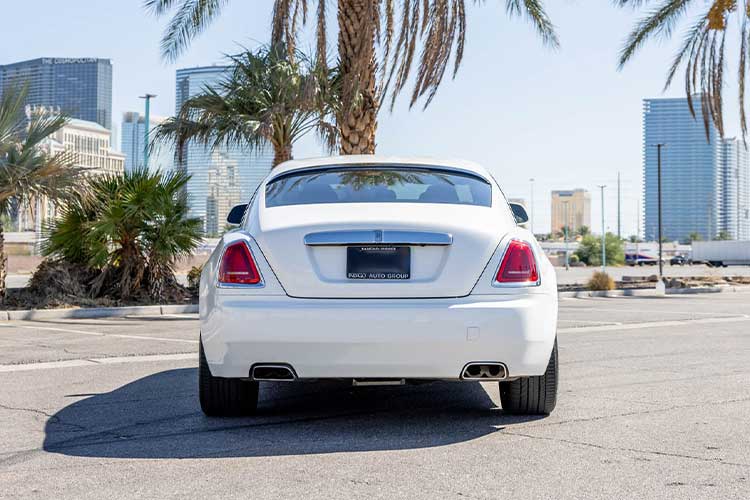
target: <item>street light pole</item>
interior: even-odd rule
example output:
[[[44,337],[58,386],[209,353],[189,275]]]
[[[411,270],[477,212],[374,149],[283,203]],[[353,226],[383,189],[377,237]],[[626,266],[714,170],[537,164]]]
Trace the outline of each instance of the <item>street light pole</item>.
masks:
[[[531,194],[530,198],[531,200],[530,209],[531,207],[530,221],[531,231],[533,235],[534,233],[534,183],[535,179],[530,177],[529,182],[530,180],[531,190]]]
[[[568,242],[568,201],[563,202],[564,212],[564,224],[563,229],[564,233],[565,255],[565,265],[566,271],[569,270],[569,265]]]
[[[598,185],[601,191],[601,210],[602,230],[601,238],[602,268],[602,272],[606,273],[606,232],[605,223],[604,200],[604,189],[607,185]]]
[[[663,143],[656,144],[657,150],[657,200],[658,222],[658,248],[659,280],[662,281],[663,279],[662,244],[663,237],[662,234],[662,183],[661,148],[666,145]]]
[[[144,135],[143,162],[144,170],[148,170],[149,158],[149,149],[150,115],[150,100],[157,95],[147,93],[139,98],[145,99]]]

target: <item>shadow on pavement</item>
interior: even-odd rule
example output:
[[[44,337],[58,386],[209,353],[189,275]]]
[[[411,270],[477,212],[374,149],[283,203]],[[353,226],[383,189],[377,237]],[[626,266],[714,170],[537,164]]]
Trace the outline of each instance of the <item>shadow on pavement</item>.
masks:
[[[479,383],[441,382],[405,386],[353,388],[350,383],[330,382],[284,384],[262,384],[258,415],[252,417],[235,419],[206,418],[200,411],[197,400],[197,375],[195,369],[186,368],[165,371],[145,377],[106,393],[96,394],[71,394],[66,397],[87,397],[64,408],[48,419],[45,428],[44,450],[74,456],[117,458],[165,458],[248,457],[423,448],[441,446],[477,439],[501,429],[506,425],[529,420],[504,414],[492,400],[497,400],[497,384],[486,384],[492,398]]]

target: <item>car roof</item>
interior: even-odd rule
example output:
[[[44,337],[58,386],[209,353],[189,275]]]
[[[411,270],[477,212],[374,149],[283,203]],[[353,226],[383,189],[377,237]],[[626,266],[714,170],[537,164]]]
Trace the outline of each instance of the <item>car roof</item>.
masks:
[[[269,181],[278,176],[292,171],[310,169],[321,167],[349,165],[414,165],[443,167],[466,171],[477,174],[486,179],[492,178],[488,171],[479,164],[469,161],[457,159],[439,159],[427,157],[413,157],[366,155],[342,155],[338,156],[311,158],[287,161],[273,168],[267,180]]]

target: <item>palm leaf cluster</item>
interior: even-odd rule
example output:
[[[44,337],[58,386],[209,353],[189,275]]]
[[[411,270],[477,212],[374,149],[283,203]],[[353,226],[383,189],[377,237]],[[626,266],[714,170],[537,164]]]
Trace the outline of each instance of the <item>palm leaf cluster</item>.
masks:
[[[3,217],[10,217],[12,212],[25,204],[41,198],[55,204],[64,203],[75,195],[82,172],[73,166],[74,156],[68,152],[50,153],[43,147],[46,140],[66,124],[67,120],[64,116],[44,114],[33,114],[27,117],[24,111],[24,105],[28,91],[26,87],[7,89],[0,99],[0,300],[4,297],[7,258],[4,251],[3,224]]]
[[[207,86],[201,92],[185,101],[176,117],[167,120],[155,130],[153,143],[175,143],[179,161],[189,140],[216,148],[223,145],[245,147],[255,150],[263,149],[269,142],[274,148],[274,165],[292,158],[292,146],[299,138],[312,131],[316,132],[328,149],[333,150],[337,143],[337,130],[332,121],[332,92],[327,75],[320,74],[299,52],[290,58],[284,45],[262,47],[256,51],[248,51],[229,57],[233,69],[230,74],[215,86]]]
[[[177,259],[189,255],[201,241],[201,220],[188,216],[188,207],[184,193],[188,177],[181,172],[165,173],[137,169],[120,176],[111,175],[91,178],[89,195],[79,197],[63,208],[61,217],[50,226],[43,250],[44,255],[60,258],[66,262],[82,265],[100,271],[91,285],[91,296],[96,297],[105,295],[126,300],[144,295],[154,300],[162,300],[175,283],[174,266]]]
[[[335,114],[340,136],[341,153],[346,154],[374,152],[378,113],[384,96],[390,94],[390,106],[413,78],[414,84],[410,101],[411,107],[424,97],[424,106],[429,105],[446,73],[456,75],[463,58],[467,32],[467,0],[337,0],[335,13],[337,24],[337,50],[334,58],[339,75],[339,106]],[[229,0],[145,0],[146,8],[157,16],[172,15],[164,34],[161,48],[165,58],[175,61],[186,49],[192,40],[203,32],[219,14]],[[328,50],[327,29],[330,14],[325,0],[273,0],[271,39],[273,44],[284,43],[292,57],[304,26],[315,21],[317,67],[325,71],[328,65]],[[544,41],[553,46],[558,44],[554,28],[543,8],[541,0],[504,0],[509,16],[524,16],[529,19]],[[483,4],[485,0],[474,0],[473,5]]]
[[[615,0],[619,6],[647,7],[648,11],[635,25],[620,53],[619,63],[621,68],[652,38],[670,38],[683,21],[687,23],[682,42],[667,72],[665,89],[670,86],[682,66],[684,70],[683,80],[691,113],[695,114],[694,102],[696,96],[700,97],[700,108],[708,136],[710,122],[714,123],[720,135],[724,135],[723,100],[723,87],[725,79],[727,44],[727,33],[733,26],[737,26],[739,42],[737,63],[740,113],[740,122],[743,138],[747,133],[747,123],[744,105],[745,97],[745,78],[748,61],[750,2],[739,2],[735,0],[716,0],[700,2],[693,0],[663,0],[659,2],[647,0]],[[697,16],[691,21],[685,21],[692,12]]]

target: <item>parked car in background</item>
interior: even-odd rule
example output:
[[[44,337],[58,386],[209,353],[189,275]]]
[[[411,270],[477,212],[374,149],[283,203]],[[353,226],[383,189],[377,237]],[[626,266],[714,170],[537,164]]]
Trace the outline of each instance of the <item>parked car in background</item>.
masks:
[[[670,265],[678,265],[682,266],[690,263],[689,259],[686,256],[682,255],[676,255],[672,257],[671,257],[669,261]]]
[[[235,207],[228,221],[240,227],[224,235],[203,269],[200,286],[200,344],[199,394],[201,406],[206,415],[233,415],[251,413],[256,409],[260,382],[291,382],[299,380],[345,379],[355,385],[396,384],[427,380],[496,381],[504,411],[523,414],[548,414],[555,408],[558,379],[557,342],[557,291],[555,271],[531,232],[520,226],[529,218],[521,205],[509,205],[494,178],[483,168],[470,162],[349,156],[287,162],[273,169],[247,207]]]

